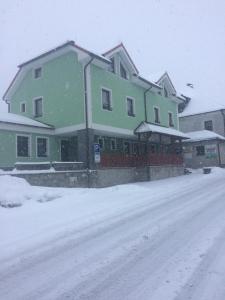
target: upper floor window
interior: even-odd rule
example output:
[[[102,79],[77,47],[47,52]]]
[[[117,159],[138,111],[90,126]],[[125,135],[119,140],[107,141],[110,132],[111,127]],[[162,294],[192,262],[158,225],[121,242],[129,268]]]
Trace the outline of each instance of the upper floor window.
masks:
[[[127,100],[127,112],[128,116],[133,116],[133,117],[135,116],[134,111],[134,99],[127,97],[126,102]]]
[[[213,124],[212,120],[208,120],[210,121],[205,121],[204,124],[204,128],[207,130],[213,131]]]
[[[113,56],[111,59],[110,57],[111,62],[110,71],[114,73],[115,73],[115,60]]]
[[[106,89],[102,89],[102,107],[104,110],[108,110],[110,111],[112,110],[111,95],[111,91]]]
[[[8,113],[10,113],[11,112],[11,108],[10,103],[7,103],[8,107]]]
[[[155,107],[154,108],[154,118],[155,118],[154,122],[156,123],[160,123],[159,112],[159,108]]]
[[[170,112],[168,113],[169,119],[169,125],[170,127],[174,127],[173,115],[174,114]]]
[[[43,137],[44,138],[40,137],[37,137],[36,144],[37,157],[47,157],[48,155],[48,139]]]
[[[25,113],[26,111],[26,103],[22,102],[20,105],[20,111],[21,113]]]
[[[30,153],[30,147],[29,136],[18,135],[17,138],[17,157],[29,157]]]
[[[42,75],[42,68],[40,67],[35,69],[34,70],[34,78],[36,79],[41,77]]]
[[[168,97],[168,91],[164,86],[164,96],[167,97]]]
[[[42,101],[43,102],[42,98],[38,98],[34,100],[34,116],[37,117],[41,117],[43,114],[43,105]]]
[[[123,65],[122,64],[121,62],[120,64],[120,76],[125,79],[127,79],[127,72]]]

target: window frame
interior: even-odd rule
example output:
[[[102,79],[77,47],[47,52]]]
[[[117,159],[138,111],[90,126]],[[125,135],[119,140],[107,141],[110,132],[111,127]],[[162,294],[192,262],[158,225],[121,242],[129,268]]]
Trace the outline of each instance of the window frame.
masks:
[[[154,118],[154,123],[156,124],[160,124],[161,123],[160,118],[161,120],[160,115],[160,108],[157,106],[153,106]],[[158,110],[158,123],[156,120],[155,108],[156,109]]]
[[[196,156],[205,156],[205,146],[203,145],[197,145],[199,146],[195,146],[196,154]],[[200,148],[200,147],[204,149],[204,151],[202,152],[197,150]]]
[[[126,97],[126,108],[127,116],[131,117],[135,117],[136,116],[135,113],[135,99],[133,97],[127,96]],[[133,110],[132,114],[129,114],[128,107],[128,100],[131,100],[132,102],[132,110]]]
[[[20,103],[20,112],[22,113],[26,113],[26,102],[24,101]],[[24,110],[23,112],[22,107],[24,104]]]
[[[117,147],[116,138],[110,138],[110,150],[113,151],[117,151]],[[113,150],[112,143],[113,142],[115,143],[115,147]]]
[[[206,120],[208,121],[204,121],[204,129],[209,131],[213,131],[213,120]],[[207,129],[206,127],[206,123],[208,123],[211,122],[211,129]]]
[[[16,158],[30,158],[31,156],[31,137],[30,135],[22,134],[16,134]],[[24,137],[28,138],[28,154],[29,155],[25,156],[18,155],[18,137]]]
[[[40,66],[33,69],[33,77],[36,81],[36,79],[40,79],[42,76],[43,70],[42,66]],[[40,71],[40,76],[36,76],[36,73],[39,69]]]
[[[49,157],[49,137],[41,136],[36,136],[36,158],[45,158]],[[46,156],[42,156],[38,155],[38,139],[45,139],[46,141]]]
[[[101,107],[103,111],[107,111],[111,112],[113,110],[112,101],[112,90],[108,88],[102,87],[101,88]],[[103,103],[103,91],[105,91],[109,93],[109,108],[104,108]]]
[[[33,100],[33,114],[35,118],[43,117],[44,112],[43,107],[43,96],[38,96],[40,97],[35,97]],[[42,110],[41,115],[37,115],[36,112],[36,102],[37,100],[41,100],[42,102]]]

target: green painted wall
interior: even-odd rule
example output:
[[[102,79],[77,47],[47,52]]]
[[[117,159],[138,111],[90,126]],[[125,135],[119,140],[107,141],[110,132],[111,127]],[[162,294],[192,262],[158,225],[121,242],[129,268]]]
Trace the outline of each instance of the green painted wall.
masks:
[[[144,104],[144,93],[145,89],[136,85],[112,72],[104,71],[98,67],[91,65],[91,75],[92,81],[91,85],[92,97],[92,117],[94,123],[133,130],[145,119]],[[150,91],[147,95],[147,102],[148,122],[154,122],[154,111],[153,109],[154,105],[160,107],[160,115],[161,125],[168,126],[168,111],[173,112],[175,129],[177,126],[177,104],[169,99],[161,96]],[[102,108],[101,91],[102,87],[112,90],[112,111],[103,110]],[[135,117],[131,117],[127,115],[126,98],[128,96],[135,98]]]
[[[33,99],[36,97],[43,96],[43,117],[34,119],[56,126],[54,127],[62,127],[84,123],[84,103],[83,80],[83,73],[81,64],[78,61],[77,56],[74,52],[70,52],[42,65],[42,77],[34,80],[33,69],[29,70],[19,87],[13,96],[11,102],[11,112],[34,118],[33,109]],[[20,103],[24,101],[26,102],[27,109],[27,113],[20,113]]]
[[[60,161],[60,139],[57,137],[40,134],[34,134],[10,131],[0,130],[0,167],[13,167],[15,162],[32,162],[55,161]],[[17,153],[16,152],[16,135],[26,135],[30,136],[31,142],[31,153],[30,157],[16,157]],[[49,156],[44,158],[38,158],[36,155],[36,136],[45,137],[49,137]]]

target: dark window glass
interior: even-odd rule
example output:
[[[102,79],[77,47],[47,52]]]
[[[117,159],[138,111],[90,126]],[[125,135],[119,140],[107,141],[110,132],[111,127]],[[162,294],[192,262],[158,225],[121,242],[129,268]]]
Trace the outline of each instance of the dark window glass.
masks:
[[[201,156],[205,155],[205,147],[203,146],[196,146],[196,154],[197,156]]]
[[[102,150],[104,149],[104,139],[103,138],[99,138],[98,141],[101,151]]]
[[[169,112],[168,114],[169,116],[169,125],[170,127],[174,127],[173,116],[173,114]]]
[[[29,155],[29,137],[23,136],[17,136],[17,156],[20,157],[28,157]]]
[[[129,98],[127,98],[127,112],[128,116],[135,116],[134,111],[134,104],[133,99]]]
[[[111,69],[110,67],[111,71],[111,72],[115,73],[115,60],[113,56],[110,60],[111,60]]]
[[[124,153],[126,154],[130,154],[130,143],[128,142],[124,142]]]
[[[139,147],[137,143],[134,143],[133,146],[133,154],[138,155],[139,153]]]
[[[111,150],[114,150],[112,151],[116,150],[116,140],[115,139],[111,139]]]
[[[111,96],[110,91],[103,89],[102,90],[102,108],[106,110],[112,110],[111,105]]]
[[[212,120],[208,120],[210,121],[205,121],[204,124],[205,129],[208,130],[213,131],[213,124]]]
[[[42,74],[42,68],[38,68],[34,70],[34,78],[37,79],[35,78],[40,78]]]
[[[154,108],[154,113],[155,119],[155,123],[160,123],[159,114],[159,109],[155,107]]]
[[[42,108],[42,98],[37,98],[39,99],[35,99],[34,102],[34,107],[35,111],[34,113],[35,117],[41,117],[43,113]]]
[[[156,145],[152,144],[150,146],[150,152],[152,153],[156,153]]]
[[[127,79],[127,73],[125,69],[121,63],[120,64],[120,76],[123,78]]]
[[[47,148],[47,139],[45,138],[37,138],[37,156],[40,157],[47,157],[48,153]]]
[[[24,113],[25,113],[26,109],[26,107],[25,103],[21,103],[21,112]]]
[[[167,97],[168,97],[168,92],[166,88],[164,86],[164,96]]]

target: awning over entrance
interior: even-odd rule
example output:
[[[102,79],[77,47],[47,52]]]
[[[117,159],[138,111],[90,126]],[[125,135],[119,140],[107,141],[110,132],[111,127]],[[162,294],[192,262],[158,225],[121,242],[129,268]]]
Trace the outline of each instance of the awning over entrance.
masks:
[[[157,133],[159,134],[171,136],[182,139],[189,139],[188,135],[186,135],[183,133],[175,129],[171,128],[169,128],[153,124],[145,122],[143,122],[135,129],[134,133],[138,134],[145,133]]]

